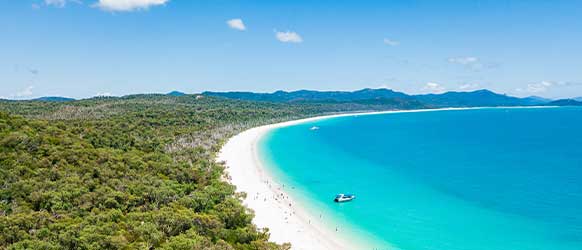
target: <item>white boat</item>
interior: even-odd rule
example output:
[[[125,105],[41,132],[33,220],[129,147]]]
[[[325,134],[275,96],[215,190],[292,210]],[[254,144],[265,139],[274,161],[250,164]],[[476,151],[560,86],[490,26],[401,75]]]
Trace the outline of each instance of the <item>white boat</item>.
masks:
[[[351,194],[338,194],[334,199],[335,202],[345,202],[350,201],[354,199],[355,199],[355,195]]]
[[[314,126],[309,129],[311,130],[313,131],[314,130],[319,130],[320,128],[316,126]]]

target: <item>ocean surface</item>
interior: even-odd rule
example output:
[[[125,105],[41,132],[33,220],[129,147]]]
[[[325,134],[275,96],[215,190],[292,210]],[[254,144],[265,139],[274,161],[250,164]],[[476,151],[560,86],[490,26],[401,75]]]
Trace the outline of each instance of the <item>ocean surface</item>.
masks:
[[[312,215],[311,219],[320,221],[333,231],[337,228],[337,237],[347,237],[365,245],[364,249],[443,250],[582,250],[582,108],[491,108],[485,109],[363,115],[328,119],[275,129],[263,137],[259,143],[260,158],[275,180],[285,185],[285,190]],[[340,204],[332,202],[336,193],[354,193],[357,197],[354,201]],[[320,130],[309,130],[316,125]]]

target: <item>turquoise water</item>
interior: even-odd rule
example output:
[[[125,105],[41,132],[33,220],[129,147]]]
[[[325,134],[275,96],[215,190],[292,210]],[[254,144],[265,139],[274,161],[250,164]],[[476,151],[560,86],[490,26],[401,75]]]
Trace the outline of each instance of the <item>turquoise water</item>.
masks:
[[[282,183],[293,198],[304,204],[314,220],[319,220],[333,231],[338,228],[337,237],[350,236],[366,243],[365,249],[440,250],[582,250],[582,108],[499,109],[473,110],[402,113],[334,118],[276,129],[262,139],[259,148],[263,160],[276,180]],[[358,196],[353,202],[338,204],[332,202],[333,196],[339,192],[354,193]],[[320,126],[319,131],[308,130],[313,126]]]

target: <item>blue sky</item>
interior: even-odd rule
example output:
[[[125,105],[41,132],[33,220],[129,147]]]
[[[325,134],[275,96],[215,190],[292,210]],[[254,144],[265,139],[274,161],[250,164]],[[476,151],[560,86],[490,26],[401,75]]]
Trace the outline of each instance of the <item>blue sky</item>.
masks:
[[[520,96],[536,95],[555,98],[582,96],[582,1],[567,0],[425,1],[420,0],[398,1],[295,0],[291,1],[181,0],[0,0],[0,98],[23,99],[51,95],[69,96],[79,98],[105,94],[119,95],[180,90],[186,92],[241,90],[268,92],[281,89],[349,90],[384,87],[411,93],[465,91],[486,88],[497,92]]]

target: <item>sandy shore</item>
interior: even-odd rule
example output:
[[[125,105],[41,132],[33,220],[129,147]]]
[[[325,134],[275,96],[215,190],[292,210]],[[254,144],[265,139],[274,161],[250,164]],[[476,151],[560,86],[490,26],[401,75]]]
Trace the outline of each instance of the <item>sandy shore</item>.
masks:
[[[355,116],[392,113],[440,111],[445,110],[458,110],[466,108],[451,108],[447,109],[391,111],[343,114],[323,116],[292,121],[252,128],[233,137],[223,146],[217,160],[226,162],[227,172],[231,179],[231,183],[237,187],[237,191],[248,193],[243,204],[255,211],[255,217],[253,221],[260,228],[266,227],[270,229],[271,236],[270,240],[279,243],[288,242],[292,244],[292,248],[297,250],[342,249],[366,249],[364,245],[356,245],[355,239],[350,239],[330,226],[325,224],[318,214],[312,214],[302,208],[300,204],[295,203],[285,192],[285,188],[278,184],[266,171],[258,157],[257,146],[259,139],[269,131],[276,128],[307,122],[343,116]]]
[[[243,204],[255,211],[255,217],[253,221],[260,228],[268,227],[271,235],[270,241],[280,243],[290,242],[293,249],[302,250],[335,249],[356,249],[355,245],[348,247],[347,242],[341,242],[336,239],[335,229],[333,233],[311,218],[301,207],[289,198],[283,187],[271,178],[262,165],[257,154],[257,143],[262,136],[272,129],[325,118],[326,117],[317,117],[257,127],[243,132],[231,138],[223,147],[218,157],[218,161],[226,161],[227,171],[231,179],[231,183],[237,187],[237,191],[247,193],[247,197]]]

